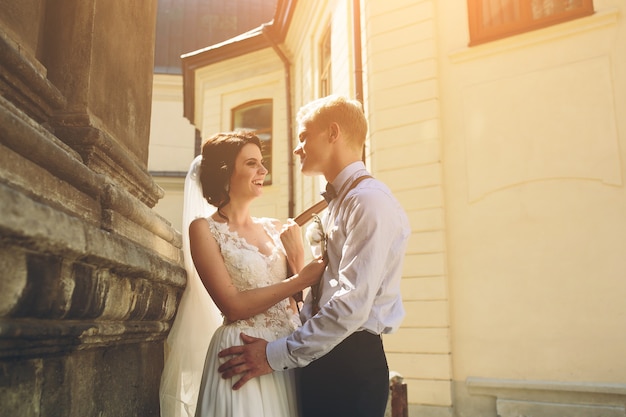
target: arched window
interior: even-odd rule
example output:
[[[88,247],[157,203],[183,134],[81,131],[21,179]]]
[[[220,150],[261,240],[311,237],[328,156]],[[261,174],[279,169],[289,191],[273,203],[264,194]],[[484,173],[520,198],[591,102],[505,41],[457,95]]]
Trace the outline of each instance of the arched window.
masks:
[[[245,103],[237,107],[232,110],[232,130],[242,130],[251,131],[257,135],[261,140],[262,144],[262,154],[264,161],[264,165],[267,169],[268,173],[265,179],[265,185],[272,185],[272,118],[273,114],[272,103],[272,99],[266,100],[258,100]]]

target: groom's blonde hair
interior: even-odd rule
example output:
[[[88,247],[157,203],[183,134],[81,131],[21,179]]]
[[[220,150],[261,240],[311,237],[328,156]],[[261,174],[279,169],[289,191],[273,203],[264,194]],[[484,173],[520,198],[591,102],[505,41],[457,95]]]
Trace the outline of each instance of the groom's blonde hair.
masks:
[[[307,123],[311,123],[315,126],[324,129],[329,127],[331,123],[336,122],[340,127],[347,142],[352,146],[360,150],[364,145],[368,128],[362,104],[358,101],[339,95],[330,95],[312,101],[300,108],[296,118],[297,123],[300,125]]]

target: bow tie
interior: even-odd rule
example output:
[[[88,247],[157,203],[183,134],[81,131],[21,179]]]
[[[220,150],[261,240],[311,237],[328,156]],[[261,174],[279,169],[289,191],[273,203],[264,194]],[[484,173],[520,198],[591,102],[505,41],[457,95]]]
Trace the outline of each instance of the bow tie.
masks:
[[[325,191],[321,193],[321,194],[325,200],[329,203],[332,199],[336,197],[336,192],[332,184],[328,183],[327,183]]]

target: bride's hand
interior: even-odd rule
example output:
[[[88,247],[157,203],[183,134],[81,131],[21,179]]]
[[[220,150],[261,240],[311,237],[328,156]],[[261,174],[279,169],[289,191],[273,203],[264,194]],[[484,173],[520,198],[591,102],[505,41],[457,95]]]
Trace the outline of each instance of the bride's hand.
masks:
[[[298,275],[309,286],[316,284],[320,281],[322,275],[326,267],[327,263],[325,259],[320,257],[313,260],[302,268]]]
[[[304,264],[304,248],[300,226],[295,223],[293,219],[289,219],[283,226],[281,231],[280,238],[286,253],[287,259],[291,268],[293,273],[298,273]]]

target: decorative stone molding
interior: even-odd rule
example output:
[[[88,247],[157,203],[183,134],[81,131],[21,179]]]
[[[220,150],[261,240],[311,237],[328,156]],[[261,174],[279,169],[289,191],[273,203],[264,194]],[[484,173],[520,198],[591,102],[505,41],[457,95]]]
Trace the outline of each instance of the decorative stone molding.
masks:
[[[62,94],[46,77],[47,73],[45,68],[3,30],[0,25],[0,90],[4,96],[19,106],[22,110],[39,123],[45,124],[54,111],[61,109],[67,105],[66,99]]]
[[[626,384],[608,383],[544,381],[510,380],[471,377],[466,379],[466,386],[469,394],[489,396],[496,398],[496,414],[501,417],[550,417],[557,416],[580,417],[626,417]]]
[[[14,417],[31,416],[155,416],[159,414],[158,388],[163,362],[163,346],[186,282],[180,233],[151,209],[164,193],[147,171],[154,36],[156,1],[112,2],[108,7],[96,7],[98,0],[58,0],[52,8],[45,0],[22,2],[0,1],[0,211],[0,371],[2,381],[0,414]]]

